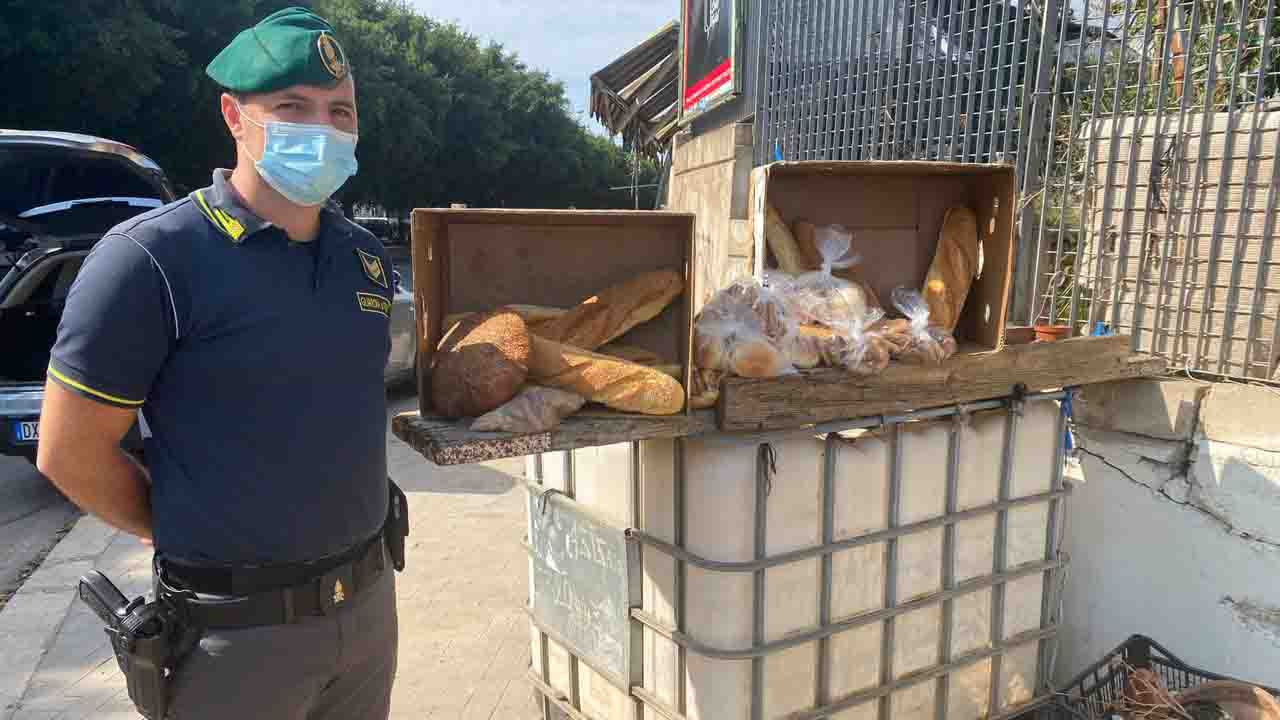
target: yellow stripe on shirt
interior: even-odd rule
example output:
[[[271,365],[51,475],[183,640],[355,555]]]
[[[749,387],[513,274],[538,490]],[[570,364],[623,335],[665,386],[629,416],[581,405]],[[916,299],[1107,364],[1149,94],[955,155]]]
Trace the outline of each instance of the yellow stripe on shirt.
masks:
[[[117,404],[135,407],[143,405],[145,400],[136,401],[123,398],[106,393],[89,387],[70,378],[59,372],[51,366],[47,370],[48,374],[61,383],[69,387],[106,400]]]
[[[213,225],[225,234],[234,239],[238,239],[226,226],[223,222],[214,212],[207,203],[204,198],[201,191],[197,191],[193,194],[200,210]]]

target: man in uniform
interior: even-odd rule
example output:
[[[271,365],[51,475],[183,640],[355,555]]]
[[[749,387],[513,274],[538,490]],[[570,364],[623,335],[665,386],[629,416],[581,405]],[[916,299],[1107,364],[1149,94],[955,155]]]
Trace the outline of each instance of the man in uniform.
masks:
[[[170,716],[182,718],[386,718],[396,665],[397,631],[394,576],[382,532],[389,508],[385,437],[387,407],[382,373],[389,354],[390,262],[377,238],[345,219],[329,198],[358,169],[354,153],[358,131],[353,79],[331,25],[307,10],[290,7],[241,32],[209,65],[206,73],[223,88],[221,112],[238,151],[235,169],[214,171],[212,185],[113,228],[92,250],[69,295],[49,367],[38,466],[72,501],[111,524],[154,544],[157,595],[186,598],[200,639],[185,655],[168,689]],[[143,469],[118,445],[140,410],[150,431]]]

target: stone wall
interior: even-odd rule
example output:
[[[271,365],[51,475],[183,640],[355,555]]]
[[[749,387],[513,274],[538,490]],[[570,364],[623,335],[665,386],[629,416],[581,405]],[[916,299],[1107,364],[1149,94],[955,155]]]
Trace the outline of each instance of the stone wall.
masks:
[[[752,125],[746,123],[729,125],[698,135],[684,133],[676,137],[673,155],[669,210],[691,212],[697,214],[696,229],[697,257],[695,310],[701,308],[714,292],[738,276],[750,276],[752,269],[753,246],[748,219],[749,178],[752,165]]]
[[[1077,454],[1068,464],[1067,477],[1075,486],[1068,505],[1065,547],[1072,557],[1064,602],[1064,629],[1056,676],[1061,684],[1135,633],[1148,635],[1191,664],[1206,670],[1280,687],[1280,391],[1269,387],[1177,380],[1147,380],[1094,386],[1083,390],[1075,405]]]

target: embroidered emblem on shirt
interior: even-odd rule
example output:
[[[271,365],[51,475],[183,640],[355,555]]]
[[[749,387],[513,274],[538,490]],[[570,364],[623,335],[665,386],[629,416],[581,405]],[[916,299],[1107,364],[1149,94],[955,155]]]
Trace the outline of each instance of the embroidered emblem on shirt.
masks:
[[[377,313],[389,318],[392,303],[384,297],[373,293],[358,292],[356,293],[359,306],[362,311]]]
[[[385,289],[389,289],[386,273],[379,257],[356,248],[356,252],[358,256],[363,270],[367,277],[376,284]]]
[[[334,585],[333,594],[333,601],[335,605],[342,604],[345,600],[345,590],[340,580],[336,580]]]

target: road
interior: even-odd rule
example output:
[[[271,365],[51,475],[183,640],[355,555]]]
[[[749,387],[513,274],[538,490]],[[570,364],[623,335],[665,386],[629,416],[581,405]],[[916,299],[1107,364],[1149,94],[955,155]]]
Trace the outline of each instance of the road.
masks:
[[[0,607],[14,591],[32,564],[42,558],[55,543],[62,533],[79,515],[79,511],[65,499],[25,460],[0,455]]]

